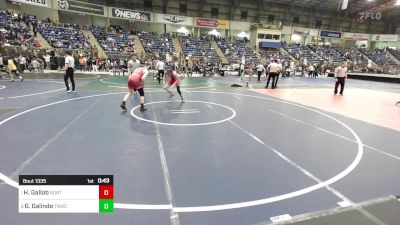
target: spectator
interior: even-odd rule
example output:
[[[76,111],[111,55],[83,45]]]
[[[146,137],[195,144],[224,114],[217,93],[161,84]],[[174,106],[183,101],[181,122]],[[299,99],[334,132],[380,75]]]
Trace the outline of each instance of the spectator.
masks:
[[[50,61],[51,57],[47,52],[45,56],[43,56],[45,63],[46,66],[45,67],[46,70],[50,70]]]

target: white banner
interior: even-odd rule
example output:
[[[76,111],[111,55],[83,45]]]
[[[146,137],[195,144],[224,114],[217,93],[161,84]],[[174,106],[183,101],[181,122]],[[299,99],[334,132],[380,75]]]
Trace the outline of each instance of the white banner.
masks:
[[[370,34],[356,33],[344,33],[343,37],[345,38],[343,39],[354,40],[369,40],[370,36]]]
[[[375,34],[373,35],[372,36],[371,41],[384,41],[393,42],[397,42],[398,38],[398,35],[386,34]]]
[[[182,25],[189,26],[193,26],[193,17],[179,16],[175,15],[161,14],[155,14],[155,21],[156,23],[171,24]]]
[[[49,4],[50,3],[48,2],[52,0],[12,0],[13,2],[17,2],[19,3],[33,5],[41,7],[46,7],[50,8]]]
[[[292,34],[292,27],[290,26],[283,26],[282,30],[282,34]]]
[[[113,18],[116,18],[130,20],[134,20],[147,22],[151,22],[151,14],[150,12],[146,12],[134,10],[126,9],[119,8],[109,7],[110,13],[109,15]]]
[[[250,30],[250,26],[251,26],[249,22],[235,21],[230,21],[230,28],[233,30],[245,31],[249,31]]]
[[[310,31],[309,36],[313,37],[317,37],[319,33],[319,30],[317,29],[310,29]]]

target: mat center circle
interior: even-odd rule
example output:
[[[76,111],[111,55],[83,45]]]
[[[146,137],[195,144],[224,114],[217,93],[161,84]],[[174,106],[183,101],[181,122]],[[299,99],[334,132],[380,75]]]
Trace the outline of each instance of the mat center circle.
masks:
[[[139,120],[160,125],[173,126],[200,126],[211,125],[225,122],[233,119],[236,115],[235,110],[225,105],[212,102],[200,101],[188,101],[182,102],[177,100],[175,101],[161,101],[146,103],[145,106],[150,109],[143,113],[139,111],[140,105],[135,107],[131,110],[131,116]]]

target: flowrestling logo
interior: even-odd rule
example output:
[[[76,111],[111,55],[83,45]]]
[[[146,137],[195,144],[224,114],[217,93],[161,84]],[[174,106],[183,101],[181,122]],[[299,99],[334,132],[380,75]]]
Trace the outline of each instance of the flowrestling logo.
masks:
[[[57,3],[58,3],[58,7],[61,9],[68,10],[69,6],[69,5],[68,1],[62,0],[58,0]]]
[[[150,13],[137,11],[126,10],[124,9],[112,8],[112,16],[116,18],[120,18],[132,20],[149,21],[150,21]]]
[[[382,13],[380,12],[360,12],[359,15],[359,20],[370,20],[368,19],[375,20],[381,20],[382,18]]]

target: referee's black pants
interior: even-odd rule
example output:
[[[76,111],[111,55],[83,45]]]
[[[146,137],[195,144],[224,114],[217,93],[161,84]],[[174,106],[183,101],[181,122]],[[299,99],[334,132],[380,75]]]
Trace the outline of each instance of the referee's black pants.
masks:
[[[279,78],[280,73],[277,73],[275,83],[275,87],[276,89],[277,85]]]
[[[269,84],[269,83],[272,77],[272,88],[275,88],[275,79],[278,74],[279,73],[272,73],[272,72],[268,74],[268,78],[267,83],[265,88],[268,88]]]
[[[161,80],[163,80],[164,74],[164,70],[158,70],[157,77],[157,81],[158,79],[159,84],[161,84]]]
[[[262,74],[262,71],[257,71],[258,75],[258,80],[259,82]]]
[[[342,96],[344,90],[345,82],[345,77],[337,77],[336,84],[335,82],[335,87],[334,94],[337,94],[338,93],[338,87],[340,84],[340,92],[339,92]]]
[[[67,91],[70,90],[68,82],[68,78],[69,78],[72,84],[72,91],[75,91],[74,73],[74,69],[72,67],[68,67],[64,76],[64,79]]]

